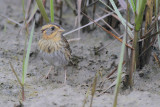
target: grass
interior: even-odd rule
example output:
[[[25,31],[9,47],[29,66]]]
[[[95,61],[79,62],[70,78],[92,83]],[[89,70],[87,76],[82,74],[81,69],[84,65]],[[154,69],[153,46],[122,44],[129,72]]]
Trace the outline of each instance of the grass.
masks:
[[[100,72],[96,72],[96,73],[92,86],[91,94],[91,98],[90,107],[92,107],[93,101],[94,96],[96,91],[97,80],[99,73]]]
[[[124,56],[125,50],[126,36],[124,36],[121,49],[120,58],[118,66],[118,72],[116,85],[114,93],[114,98],[113,107],[116,107],[117,105],[117,101],[119,90],[120,85],[121,81],[122,69]]]
[[[151,24],[152,13],[153,3],[151,3],[152,1],[143,0],[139,1],[135,1],[137,2],[131,0],[130,7],[131,7],[133,12],[135,16],[135,25],[134,34],[132,33],[133,29],[132,31],[128,28],[126,24],[126,20],[123,18],[118,9],[116,6],[115,2],[112,0],[110,0],[110,2],[114,9],[121,22],[127,30],[131,38],[133,38],[132,46],[131,51],[130,57],[127,62],[129,61],[132,63],[129,66],[129,71],[130,69],[129,76],[129,84],[128,84],[131,88],[133,85],[133,72],[135,72],[137,67],[142,66],[147,63],[140,65],[141,62],[138,61],[139,52],[141,53],[142,51],[139,50],[142,50],[143,48],[144,47],[139,47],[139,43],[138,42],[140,39],[140,31],[142,31],[142,23],[145,22],[146,22],[145,32],[146,32],[150,29],[148,29]],[[113,107],[116,107],[117,103],[117,99],[119,88],[119,87],[121,80],[121,73],[124,55],[125,51],[126,38],[127,37],[123,36],[124,40],[122,44],[122,46],[120,58],[118,69],[117,83],[116,86],[115,90],[114,99]],[[146,50],[146,47],[151,47],[149,46],[151,37],[147,37],[144,41],[145,51],[144,49],[143,52],[148,50],[148,48]],[[88,18],[95,23],[96,23],[96,25],[100,27],[105,31],[107,30],[105,29],[95,22],[94,21],[94,20],[90,18],[85,14],[82,11],[82,14],[86,16]],[[144,22],[143,19],[144,15],[142,14],[145,14],[145,8],[146,10],[146,19]],[[101,3],[108,7],[110,7],[107,4],[101,1]],[[151,52],[150,51],[145,55],[147,55],[146,57],[148,58],[150,54],[147,54]],[[141,59],[144,61],[145,62],[145,59]],[[159,35],[158,37],[158,42],[159,40]],[[112,34],[108,32],[109,31],[106,31],[110,34]],[[113,13],[113,11],[111,8],[110,11],[111,9]],[[128,22],[127,22],[127,23],[131,24]]]
[[[51,22],[54,23],[54,5],[52,4],[54,4],[53,1],[54,0],[50,0],[50,10]]]
[[[31,47],[33,35],[35,26],[35,22],[33,22],[33,23],[30,35],[28,46],[26,56],[24,62],[25,62],[23,66],[24,68],[23,67],[22,81],[23,86],[24,85],[27,71],[29,60],[29,58]]]
[[[38,6],[41,13],[41,14],[47,23],[51,22],[50,21],[45,10],[44,6],[42,2],[42,0],[36,0],[36,2]]]
[[[106,32],[122,43],[119,63],[118,66],[118,73],[116,81],[116,85],[114,93],[113,107],[117,107],[117,100],[121,82],[122,68],[123,62],[130,62],[127,68],[129,73],[127,75],[129,76],[128,85],[129,87],[133,87],[133,78],[134,80],[133,74],[136,70],[137,67],[142,68],[149,61],[145,60],[151,55],[151,48],[150,48],[153,44],[153,43],[157,42],[160,50],[160,37],[159,33],[155,33],[155,32],[159,32],[159,29],[158,20],[154,19],[155,17],[159,17],[159,4],[160,6],[159,0],[135,0],[123,1],[128,5],[127,9],[119,9],[117,6],[116,1],[112,0],[109,0],[109,1],[108,5],[104,0],[94,1],[95,3],[93,7],[99,3],[100,3],[101,8],[109,10],[110,11],[106,14],[102,16],[98,15],[100,17],[96,19],[92,19],[90,16],[95,13],[89,13],[90,11],[88,7],[92,6],[89,0],[86,0],[87,6],[85,3],[85,6],[81,0],[75,1],[76,6],[73,5],[75,4],[66,0],[65,1],[67,5],[68,3],[68,8],[72,10],[75,15],[77,15],[78,20],[77,23],[78,27],[64,34],[64,36],[68,35],[76,31],[78,31],[79,39],[80,37],[80,30],[92,24],[94,24],[105,32]],[[58,20],[63,23],[67,23],[68,22],[63,19],[62,15],[64,11],[62,10],[62,2],[58,4],[55,0],[50,0],[50,19],[48,16],[46,12],[47,11],[42,1],[43,0],[36,0],[36,3],[34,8],[29,16],[28,20],[25,14],[30,12],[26,11],[25,10],[25,4],[24,0],[22,0],[22,6],[24,18],[25,26],[29,24],[34,18],[35,14],[39,8],[41,14],[43,17],[46,23],[52,22],[53,23]],[[22,100],[24,101],[25,97],[24,92],[24,88],[29,62],[29,56],[31,48],[32,41],[34,30],[35,24],[35,20],[32,24],[32,27],[29,39],[28,46],[27,48],[27,45],[28,37],[26,33],[25,40],[24,52],[23,67],[22,78],[21,82],[20,80],[14,69],[12,64],[10,63],[13,72],[22,88]],[[108,16],[113,15],[119,19],[119,20],[126,30],[129,36],[124,35],[122,40],[119,35],[116,35],[98,23],[98,21],[102,20]],[[92,86],[91,93],[91,98],[90,107],[94,106],[93,105],[93,99],[95,95],[97,83],[98,74],[97,72]],[[124,10],[126,16],[126,12],[129,16],[128,11],[134,15],[134,22],[131,23],[131,22],[124,18],[122,14],[121,15],[121,10]],[[85,16],[87,20],[91,21],[87,24],[81,26],[81,16]],[[154,52],[154,56],[158,64],[159,64],[159,60],[157,55]],[[87,103],[86,99],[87,99],[89,95],[89,91],[87,91],[86,98],[83,107]],[[127,53],[128,58],[127,59],[123,58],[125,53]],[[126,47],[130,52],[126,52]],[[150,36],[152,35],[156,34],[155,35],[157,34],[157,36]],[[155,23],[154,22],[155,21],[156,25],[151,25]],[[111,27],[113,31],[115,29]],[[58,11],[60,12],[58,16]],[[18,23],[21,27],[22,25]],[[146,32],[150,32],[148,33],[146,35]],[[56,14],[57,16],[54,15]]]
[[[32,25],[32,27],[29,40],[28,45],[27,52],[23,61],[23,67],[22,74],[22,78],[21,82],[15,70],[14,69],[13,65],[12,65],[10,61],[10,64],[12,71],[16,77],[16,79],[17,79],[19,84],[20,84],[22,91],[22,101],[26,100],[25,99],[25,92],[24,91],[25,87],[24,89],[26,76],[29,60],[29,58],[31,47],[33,35],[35,26],[35,20]]]

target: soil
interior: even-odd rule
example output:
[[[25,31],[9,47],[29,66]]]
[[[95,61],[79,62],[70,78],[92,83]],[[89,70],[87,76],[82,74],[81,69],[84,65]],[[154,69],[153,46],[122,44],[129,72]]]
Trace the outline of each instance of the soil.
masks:
[[[121,43],[111,38],[111,37],[98,27],[93,31],[86,33],[81,32],[81,40],[77,41],[71,41],[70,46],[72,50],[73,64],[70,63],[67,67],[67,82],[68,83],[64,84],[64,68],[55,68],[47,80],[43,78],[51,67],[45,63],[39,54],[37,43],[41,35],[40,28],[41,27],[37,27],[34,34],[30,56],[27,74],[25,82],[25,100],[22,104],[26,107],[82,107],[85,99],[86,99],[85,107],[89,107],[91,100],[91,87],[97,72],[102,74],[98,76],[96,92],[93,99],[92,107],[111,107],[113,102],[114,96],[114,82],[116,78],[116,73],[113,74],[110,79],[105,78],[116,68],[118,63],[120,54],[121,47]],[[17,74],[21,80],[22,74],[22,68],[24,48],[25,38],[25,32],[19,30],[22,28],[9,21],[5,17],[0,16],[0,81],[0,107],[10,107],[18,105],[21,100],[21,88],[16,78],[11,69],[9,62],[11,62]],[[121,88],[120,93],[118,97],[118,107],[159,107],[160,103],[160,70],[152,55],[151,59],[150,64],[146,65],[142,70],[137,70],[134,74],[134,85],[132,90],[126,89]],[[0,15],[4,15],[18,22],[23,21],[23,13],[22,9],[21,0],[0,0]],[[73,21],[75,20],[75,16],[73,15],[72,11],[65,7],[63,17],[64,21],[62,25],[66,32],[75,29]],[[78,38],[78,31],[66,36],[67,40],[68,39]],[[160,53],[158,49],[153,51],[157,53]],[[87,99],[86,97],[86,93],[90,93]],[[104,93],[101,92],[107,89],[109,89]],[[120,30],[121,34],[123,34],[123,30]],[[31,27],[29,27],[30,32]]]

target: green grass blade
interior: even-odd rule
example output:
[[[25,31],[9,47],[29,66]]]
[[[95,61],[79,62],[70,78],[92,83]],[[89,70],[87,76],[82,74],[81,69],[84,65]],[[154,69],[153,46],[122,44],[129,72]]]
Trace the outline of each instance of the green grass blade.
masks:
[[[110,0],[110,2],[112,5],[114,9],[116,14],[117,14],[121,21],[121,22],[124,26],[126,29],[126,21],[122,16],[120,12],[119,13],[118,9],[113,0]],[[130,29],[128,27],[127,30],[130,36],[133,37],[134,37],[134,36]],[[107,4],[101,1],[104,5],[108,7]],[[128,23],[128,22],[127,21],[127,23]]]
[[[133,11],[135,14],[136,10],[136,6],[133,0],[129,0]]]
[[[25,82],[25,79],[27,71],[29,60],[29,56],[31,48],[32,40],[35,26],[35,22],[34,20],[32,27],[29,40],[27,51],[25,59],[24,68],[22,75],[22,82],[23,86]]]
[[[122,48],[121,46],[120,60],[118,66],[118,73],[116,85],[114,93],[114,98],[113,107],[116,107],[117,105],[117,100],[118,96],[119,88],[121,82],[122,68],[124,56],[125,50],[126,38],[126,34],[123,39]]]
[[[122,16],[118,9],[113,0],[110,0],[110,2],[112,5],[114,9],[116,14],[117,14],[121,21],[121,22],[124,26],[126,29],[126,21]],[[130,36],[133,37],[134,37],[134,36],[130,29],[127,27],[127,30]],[[128,22],[127,21],[127,23],[128,23]]]
[[[107,5],[104,1],[100,0],[101,3],[103,4],[113,12],[116,13],[111,7]],[[133,25],[131,23],[127,22],[128,23],[128,27],[133,28]],[[120,19],[123,20],[126,24],[126,20],[122,17],[124,19]]]
[[[54,23],[54,9],[53,0],[50,0],[50,10],[51,22]]]
[[[42,2],[41,0],[36,0],[38,6],[43,17],[47,23],[49,23],[49,19],[46,12]]]
[[[138,13],[136,17],[135,18],[135,31],[139,31],[139,30],[141,27],[143,18],[143,14],[145,9],[147,0],[139,0],[138,3]]]

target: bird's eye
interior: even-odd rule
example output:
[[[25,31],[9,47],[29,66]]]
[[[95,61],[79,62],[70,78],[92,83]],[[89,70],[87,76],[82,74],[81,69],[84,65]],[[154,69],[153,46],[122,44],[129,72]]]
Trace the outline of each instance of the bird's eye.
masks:
[[[55,28],[53,27],[51,27],[52,32]]]

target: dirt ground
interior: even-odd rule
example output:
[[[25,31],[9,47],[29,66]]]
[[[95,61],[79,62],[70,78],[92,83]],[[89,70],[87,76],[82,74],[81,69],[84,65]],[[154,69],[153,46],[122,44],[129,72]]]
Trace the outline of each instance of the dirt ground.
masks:
[[[26,99],[24,103],[24,107],[82,107],[87,91],[91,86],[95,77],[96,72],[99,71],[102,73],[102,77],[98,76],[97,86],[97,90],[94,97],[93,102],[93,107],[111,107],[113,102],[114,86],[110,88],[104,93],[100,95],[99,94],[106,89],[111,86],[114,81],[115,81],[116,73],[112,75],[112,79],[107,79],[106,76],[115,68],[118,63],[120,53],[121,43],[112,39],[101,29],[97,28],[93,31],[89,33],[81,33],[81,40],[79,41],[70,42],[70,46],[72,50],[72,53],[74,65],[70,64],[67,67],[67,85],[63,85],[64,79],[64,73],[62,68],[55,69],[55,72],[52,72],[49,79],[44,79],[42,78],[48,71],[50,67],[42,60],[38,50],[37,43],[41,35],[40,27],[35,29],[32,45],[28,70],[26,79],[25,90]],[[19,100],[21,99],[21,88],[16,79],[13,73],[9,64],[9,60],[12,64],[17,74],[21,79],[22,71],[22,64],[24,48],[25,34],[26,33],[22,32],[18,35],[19,30],[20,32],[20,27],[16,25],[11,23],[4,17],[0,16],[0,107],[11,107],[19,104]],[[152,57],[151,58],[150,64],[145,66],[143,69],[138,71],[134,73],[134,86],[132,91],[126,90],[121,89],[118,98],[118,107],[159,107],[160,103],[160,70]],[[23,14],[21,4],[21,0],[0,0],[0,15],[5,15],[14,20],[18,22],[23,21]],[[64,9],[64,14],[63,18],[64,19],[63,27],[67,32],[75,28],[73,23],[74,17],[71,11]],[[66,36],[67,39],[78,38],[78,31]],[[89,107],[90,104],[91,94],[87,98],[85,107]],[[94,51],[103,48],[101,47],[105,47],[97,53]],[[158,50],[154,50],[155,52],[160,53]]]

